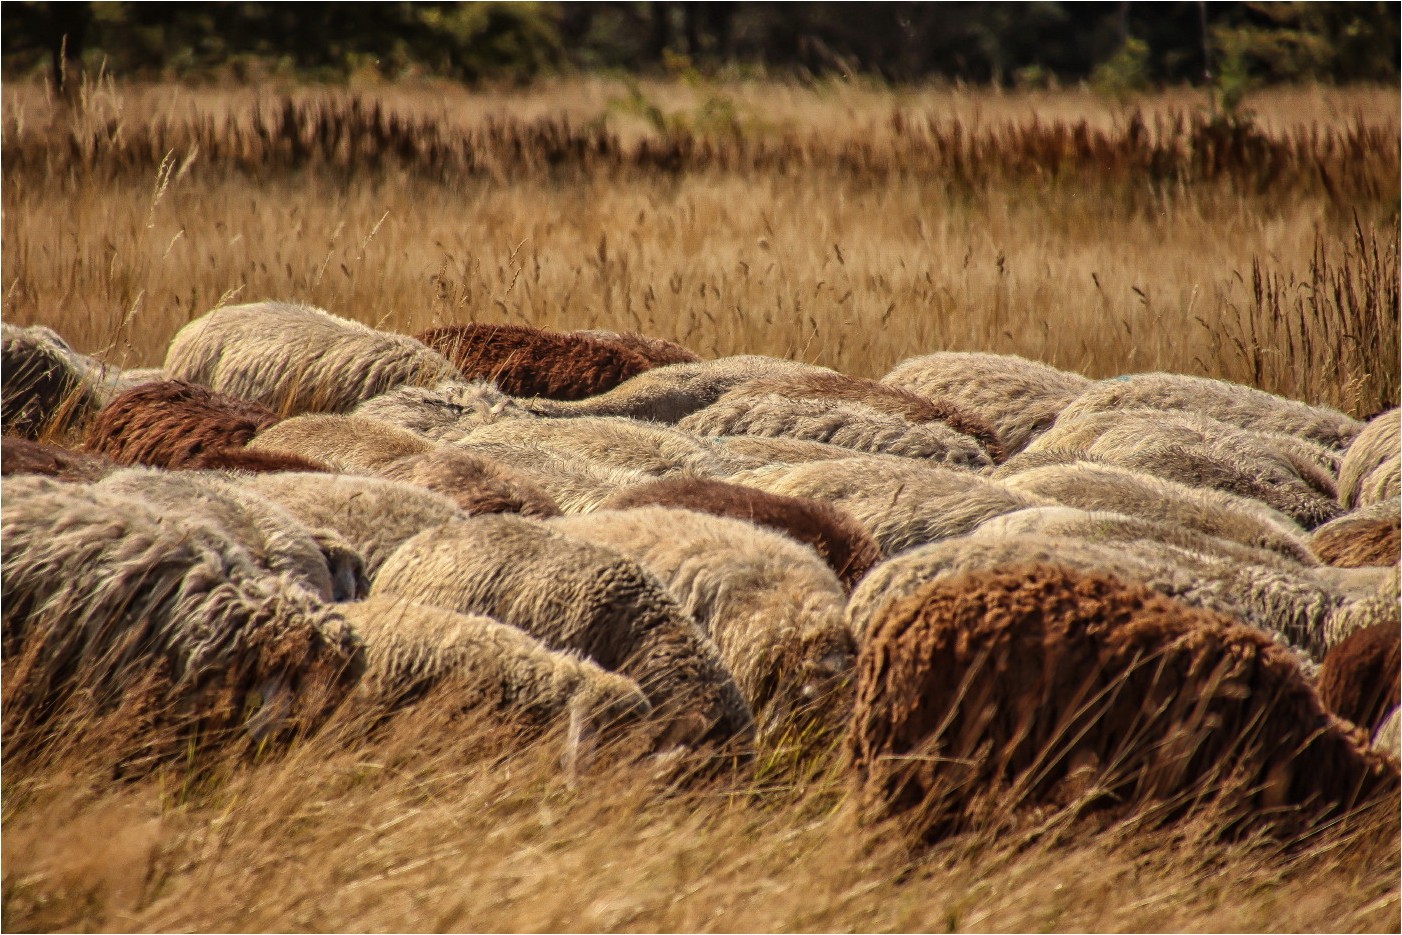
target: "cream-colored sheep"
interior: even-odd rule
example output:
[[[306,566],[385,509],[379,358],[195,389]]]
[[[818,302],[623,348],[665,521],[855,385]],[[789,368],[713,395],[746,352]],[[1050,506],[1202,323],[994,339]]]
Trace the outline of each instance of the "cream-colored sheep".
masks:
[[[215,390],[258,402],[286,415],[308,412],[347,412],[361,402],[403,385],[431,385],[460,376],[457,370],[446,358],[412,338],[376,330],[311,306],[273,301],[217,308],[184,326],[170,343],[164,367],[167,377],[202,384]]]
[[[481,425],[512,418],[536,418],[514,399],[487,382],[444,381],[432,387],[402,386],[363,402],[353,410],[353,414],[382,421],[410,431],[436,442],[451,442],[459,439],[467,432]]]
[[[1340,465],[1338,488],[1339,500],[1346,509],[1368,505],[1397,495],[1400,455],[1402,451],[1402,420],[1397,409],[1390,409],[1370,421],[1348,448]]]
[[[1017,356],[967,352],[940,352],[903,361],[880,381],[964,410],[992,425],[1009,457],[1024,449],[1030,441],[1047,428],[1078,395],[1093,384],[1086,377]]]
[[[765,734],[791,725],[801,710],[835,724],[846,714],[855,647],[843,619],[845,595],[838,579],[816,552],[786,536],[738,520],[667,507],[648,507],[619,511],[608,510],[551,520],[549,526],[563,533],[621,553],[657,577],[714,642]]]
[[[287,419],[269,427],[253,438],[247,447],[254,450],[285,453],[320,461],[338,471],[359,474],[370,474],[399,459],[432,451],[437,445],[420,435],[386,422],[358,415],[324,414],[308,414]]]
[[[635,679],[668,727],[668,740],[685,744],[747,742],[753,731],[753,716],[712,642],[651,574],[617,553],[553,531],[544,524],[509,514],[488,514],[438,526],[409,539],[385,562],[371,586],[374,595],[402,597],[463,613],[481,614],[522,629],[554,650],[578,652],[604,668]]]

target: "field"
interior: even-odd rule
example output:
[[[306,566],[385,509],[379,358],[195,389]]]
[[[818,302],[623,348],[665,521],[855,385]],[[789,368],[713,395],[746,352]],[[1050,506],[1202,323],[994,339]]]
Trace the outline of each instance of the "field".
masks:
[[[855,83],[728,85],[689,76],[670,84],[582,78],[523,90],[473,93],[441,85],[263,89],[86,84],[81,109],[69,110],[36,84],[3,89],[3,319],[51,326],[82,351],[129,368],[158,366],[175,331],[214,306],[273,298],[305,301],[388,330],[412,333],[435,324],[476,321],[640,331],[685,343],[703,356],[767,353],[877,378],[905,358],[942,349],[1015,353],[1097,378],[1157,369],[1227,379],[1366,417],[1398,403],[1398,90],[1309,87],[1263,90],[1248,98],[1249,119],[1213,119],[1201,94],[1185,90],[1114,103],[1080,90],[993,93],[950,89],[893,90]],[[112,725],[78,720],[46,749],[4,763],[3,913],[5,930],[1029,930],[1398,931],[1399,844],[1396,808],[1360,815],[1302,841],[1219,840],[1210,814],[1165,830],[1121,824],[1095,830],[1060,814],[1013,833],[971,833],[918,853],[853,817],[839,756],[772,758],[753,780],[679,791],[604,759],[577,781],[560,775],[555,737],[510,754],[486,732],[446,728],[421,708],[368,741],[343,742],[349,723],[254,763],[230,757],[114,782]]]

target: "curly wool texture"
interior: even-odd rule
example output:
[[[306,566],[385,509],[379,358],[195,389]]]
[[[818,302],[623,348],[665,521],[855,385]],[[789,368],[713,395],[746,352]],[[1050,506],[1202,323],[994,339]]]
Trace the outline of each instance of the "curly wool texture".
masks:
[[[952,575],[1046,561],[1092,573],[1113,573],[1194,607],[1230,616],[1318,658],[1324,651],[1326,626],[1346,603],[1338,591],[1302,573],[1285,573],[1269,567],[1211,558],[1161,543],[1143,541],[1104,543],[1040,534],[976,534],[911,550],[876,566],[853,593],[847,609],[849,625],[860,644],[883,603],[906,596],[926,582]]]
[[[434,690],[448,690],[447,700],[463,712],[478,710],[500,711],[531,725],[544,725],[563,717],[578,716],[603,727],[632,723],[650,714],[651,707],[635,682],[567,653],[551,651],[519,629],[480,615],[467,615],[398,598],[379,596],[340,606],[341,613],[365,645],[366,672],[357,690],[362,698],[379,707],[391,709],[410,704]]]
[[[203,740],[216,731],[241,725],[258,737],[284,728],[316,726],[351,688],[361,667],[360,645],[339,615],[299,585],[266,574],[250,554],[196,512],[152,507],[144,500],[102,487],[58,483],[42,477],[8,479],[0,512],[3,518],[5,709],[7,722],[40,719],[73,690],[88,691],[105,709],[120,704],[134,691],[156,691],[145,709],[197,730]]]
[[[650,481],[654,477],[637,470],[611,466],[588,460],[576,458],[557,450],[530,445],[473,443],[468,450],[483,457],[489,457],[519,471],[548,494],[564,514],[591,512],[620,490]]]
[[[311,412],[347,412],[361,402],[403,385],[432,385],[459,375],[447,359],[410,337],[380,331],[311,306],[272,301],[218,308],[184,326],[170,343],[164,367],[167,377],[201,384],[219,392],[254,401],[284,415]]]
[[[994,516],[1051,502],[1046,499],[1014,490],[974,474],[913,461],[890,458],[860,457],[803,463],[772,465],[731,475],[730,481],[777,494],[831,502],[848,513],[870,533],[885,557],[919,546],[966,533]]]
[[[338,471],[359,474],[375,473],[394,461],[434,450],[434,443],[407,430],[383,421],[358,415],[310,414],[286,419],[263,432],[249,443],[248,450],[282,454],[320,461]]]
[[[605,392],[654,366],[648,359],[621,344],[574,333],[555,332],[527,325],[473,323],[438,327],[419,333],[416,338],[451,360],[467,380],[489,380],[511,396],[560,400],[579,400]]]
[[[712,641],[766,735],[790,725],[801,711],[836,726],[849,708],[846,694],[855,648],[843,618],[844,594],[832,571],[808,549],[783,536],[737,520],[663,507],[647,507],[623,511],[603,511],[551,521],[550,527],[569,536],[607,548],[632,559],[661,581]]]
[[[741,520],[779,532],[814,549],[837,575],[848,592],[880,559],[880,553],[874,541],[852,517],[832,504],[823,501],[772,494],[758,489],[716,480],[696,478],[672,478],[654,481],[623,489],[607,498],[599,507],[604,510],[622,510],[653,506],[673,507]]]
[[[110,474],[97,483],[97,487],[120,497],[142,501],[158,511],[193,512],[247,550],[250,556],[267,574],[284,576],[306,588],[323,601],[351,600],[357,596],[353,587],[359,568],[334,567],[313,530],[277,504],[232,479],[199,472],[168,472],[147,468],[127,468]],[[339,548],[332,557],[345,558]]]
[[[378,476],[421,486],[448,497],[466,514],[507,512],[543,518],[559,515],[561,511],[549,494],[521,472],[493,459],[464,449],[444,447],[401,458],[384,465],[376,472]]]
[[[1238,384],[1206,378],[1166,373],[1141,373],[1100,381],[1089,387],[1062,413],[1061,418],[1070,421],[1085,414],[1117,409],[1142,409],[1192,412],[1249,430],[1281,432],[1314,441],[1336,450],[1344,450],[1363,429],[1362,424],[1336,410],[1311,406]]]
[[[973,470],[992,465],[985,450],[973,439],[940,422],[917,423],[861,405],[830,399],[802,399],[771,394],[762,396],[729,396],[681,420],[678,427],[702,436],[749,435],[796,438],[835,444],[862,453],[893,455]]]
[[[1118,467],[1153,475],[1192,487],[1213,489],[1259,501],[1288,516],[1309,530],[1340,515],[1332,478],[1314,464],[1299,464],[1249,433],[1233,430],[1223,424],[1218,430],[1206,429],[1200,422],[1166,413],[1146,414],[1136,411],[1129,413],[1098,413],[1055,425],[1030,445],[1026,453],[1056,449],[1078,452]]]
[[[373,581],[382,563],[400,544],[423,530],[464,517],[451,499],[416,485],[373,477],[287,473],[260,474],[243,482],[247,487],[276,504],[309,527],[333,530],[363,558],[365,575]]]
[[[1024,565],[936,581],[882,610],[860,655],[856,707],[849,744],[860,802],[868,818],[910,817],[917,836],[929,842],[1024,808],[1076,805],[1077,810],[1130,814],[1150,802],[1170,821],[1213,799],[1245,822],[1278,823],[1290,832],[1372,801],[1397,796],[1398,767],[1367,748],[1366,736],[1328,713],[1291,656],[1262,635],[1220,616],[1195,610],[1107,574],[1087,574],[1052,565]]]
[[[508,514],[491,514],[442,525],[408,540],[385,562],[371,588],[375,595],[397,595],[459,612],[481,614],[522,629],[554,650],[580,653],[602,667],[635,680],[668,728],[670,741],[688,744],[745,742],[753,735],[753,716],[714,645],[657,580],[636,563],[612,551],[555,532],[543,524]]]
[[[1373,626],[1382,625],[1402,628],[1402,599],[1400,595],[1398,571],[1395,567],[1382,576],[1381,586],[1371,593],[1348,602],[1329,617],[1324,631],[1325,644],[1331,647],[1340,643],[1354,632]]]
[[[856,378],[834,372],[810,371],[746,381],[726,392],[718,402],[741,398],[760,398],[773,395],[794,399],[827,399],[860,405],[919,424],[940,423],[976,440],[994,463],[1002,463],[1006,455],[993,427],[982,419],[953,405],[873,380]]]
[[[1207,557],[1265,566],[1286,574],[1298,573],[1302,564],[1271,551],[1247,546],[1232,540],[1210,535],[1168,520],[1150,520],[1112,512],[1088,511],[1072,507],[1051,506],[1027,509],[992,518],[978,527],[974,533],[990,537],[1013,535],[1036,534],[1079,539],[1102,544],[1144,542],[1163,544]]]
[[[536,417],[490,383],[476,382],[444,381],[432,387],[402,386],[366,401],[354,409],[352,415],[378,420],[407,430],[435,442],[446,443],[455,441],[478,426],[504,419]]]
[[[525,400],[522,404],[539,415],[554,417],[612,416],[672,424],[712,404],[729,389],[740,383],[760,377],[799,372],[833,372],[828,369],[786,360],[754,355],[740,355],[653,368],[628,380],[606,393],[580,401]]]
[[[1093,382],[1082,375],[1061,370],[1017,356],[966,352],[940,352],[904,361],[879,381],[883,384],[914,393],[970,413],[993,427],[1007,455],[1016,454],[1055,421],[1059,413]]]
[[[1316,529],[1310,540],[1310,547],[1320,561],[1333,566],[1347,568],[1395,565],[1402,551],[1402,500],[1394,498],[1354,510]]]
[[[1387,713],[1402,703],[1399,675],[1402,670],[1401,628],[1387,624],[1379,624],[1357,630],[1330,649],[1323,659],[1316,685],[1321,698],[1331,711],[1372,733],[1380,726]]]
[[[608,467],[634,470],[653,477],[684,476],[718,477],[752,466],[753,462],[731,453],[719,445],[672,426],[643,423],[631,419],[582,417],[569,419],[509,420],[479,427],[464,435],[457,445],[469,448],[488,446],[543,448],[570,459],[589,461]]]
[[[204,452],[242,448],[259,432],[278,421],[278,417],[266,407],[182,381],[145,382],[118,394],[89,423],[85,437],[85,449],[126,465],[141,465],[169,469],[184,468]]]
[[[1348,447],[1340,465],[1338,479],[1338,494],[1340,503],[1348,510],[1386,499],[1387,478],[1392,475],[1392,496],[1396,496],[1399,456],[1402,452],[1402,420],[1399,416],[1399,410],[1394,408],[1378,415],[1368,423]]]
[[[121,467],[107,459],[42,443],[15,435],[4,435],[0,442],[0,476],[23,475],[41,475],[67,481],[94,481]]]
[[[1305,543],[1302,530],[1292,520],[1258,502],[1216,490],[1196,488],[1158,477],[1112,466],[1081,461],[1068,465],[1043,467],[1019,473],[1002,482],[1010,488],[1084,510],[1114,512],[1151,520],[1166,519],[1210,535],[1230,539],[1252,547],[1267,549],[1303,564],[1313,564],[1313,557]]]
[[[604,330],[580,330],[571,333],[573,334],[620,345],[642,356],[654,366],[662,366],[679,363],[688,363],[700,361],[699,355],[680,344],[666,339],[634,332],[616,332]]]
[[[0,321],[0,420],[5,432],[34,440],[49,429],[61,431],[85,420],[100,407],[105,395],[105,369],[96,360],[76,352],[56,333],[43,326],[20,327]]]

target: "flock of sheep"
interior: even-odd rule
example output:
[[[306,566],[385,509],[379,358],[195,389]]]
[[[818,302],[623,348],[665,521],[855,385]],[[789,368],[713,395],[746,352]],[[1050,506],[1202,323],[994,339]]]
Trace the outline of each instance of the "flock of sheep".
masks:
[[[979,816],[1052,804],[1111,812],[1150,803],[1168,816],[1210,799],[1243,819],[1311,820],[1399,794],[1399,416],[1395,409],[1366,422],[1242,386],[1158,372],[1096,381],[1018,357],[945,351],[907,359],[878,382],[791,361],[746,355],[705,361],[673,342],[638,335],[475,324],[393,335],[304,305],[269,302],[214,309],[178,332],[160,370],[118,372],[76,352],[48,328],[3,326],[3,712],[11,744],[42,736],[74,698],[210,737],[274,742],[316,729],[345,704],[385,713],[431,701],[513,724],[566,727],[570,768],[608,736],[641,738],[642,757],[669,763],[694,759],[735,769],[782,745],[840,746],[860,806],[875,818],[903,815],[927,838],[957,830]]]

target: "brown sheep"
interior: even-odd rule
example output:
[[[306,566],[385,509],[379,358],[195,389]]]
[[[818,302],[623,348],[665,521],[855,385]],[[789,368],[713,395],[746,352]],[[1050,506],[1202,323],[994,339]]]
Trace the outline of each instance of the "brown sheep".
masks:
[[[1324,563],[1338,567],[1349,568],[1396,565],[1402,550],[1402,502],[1395,498],[1344,515],[1316,529],[1312,535],[1309,544],[1312,551]]]
[[[654,366],[662,366],[679,363],[691,363],[701,360],[700,356],[682,345],[667,339],[645,335],[635,332],[615,332],[604,330],[580,330],[572,334],[621,345],[647,359]]]
[[[0,476],[23,475],[43,475],[66,481],[95,481],[120,466],[106,459],[38,442],[15,435],[4,435],[0,442]]]
[[[1367,735],[1330,715],[1290,654],[1265,635],[1104,574],[1079,573],[1054,565],[1026,565],[976,573],[930,584],[884,608],[859,656],[856,710],[849,742],[865,813],[878,819],[904,814],[924,841],[935,840],[984,819],[1046,805],[1130,815],[1147,804],[1165,819],[1206,803],[1226,806],[1232,822],[1279,819],[1281,830],[1375,799],[1395,799],[1400,789],[1397,766],[1367,747]]]
[[[824,501],[768,493],[755,488],[705,478],[678,477],[663,479],[622,489],[603,501],[600,510],[621,510],[649,506],[674,507],[742,520],[777,531],[813,548],[837,574],[848,593],[881,558],[879,550],[869,534],[845,511]]]
[[[334,473],[334,469],[325,463],[293,453],[281,451],[265,451],[245,447],[206,450],[181,466],[186,470],[214,470],[253,474],[287,472],[314,473]]]
[[[1356,630],[1329,650],[1322,663],[1317,682],[1317,689],[1322,700],[1333,712],[1372,733],[1381,723],[1386,714],[1402,702],[1399,681],[1399,670],[1402,666],[1402,650],[1398,649],[1402,631],[1394,624],[1382,623]]]
[[[948,402],[929,398],[899,387],[889,386],[874,380],[855,378],[840,373],[814,370],[761,377],[738,385],[723,395],[720,400],[740,398],[760,398],[771,394],[791,398],[820,398],[856,403],[917,423],[940,422],[961,433],[975,439],[985,450],[996,465],[1007,458],[1003,446],[991,424],[975,415]]]
[[[263,405],[212,391],[191,382],[172,380],[139,384],[118,394],[100,410],[86,430],[85,449],[126,465],[141,465],[176,470],[205,451],[244,447],[257,433],[279,421],[277,415]]]
[[[376,475],[389,479],[408,482],[445,495],[467,514],[498,513],[515,513],[540,519],[561,515],[559,507],[551,496],[522,472],[491,458],[460,448],[439,448],[400,458],[377,469]]]
[[[618,343],[575,334],[555,332],[524,325],[473,323],[432,328],[417,335],[417,339],[450,359],[466,379],[489,379],[505,392],[517,397],[542,397],[558,400],[576,400],[606,392],[629,378],[652,368],[650,360]]]

